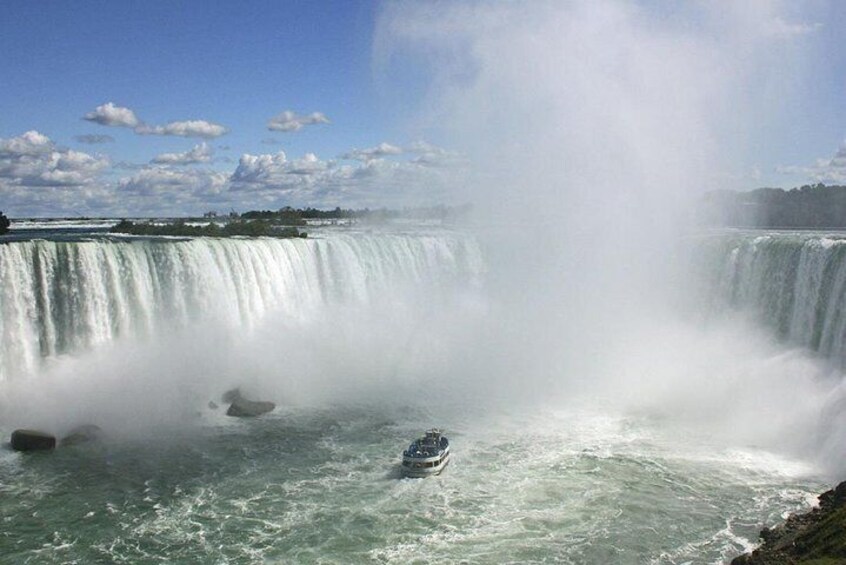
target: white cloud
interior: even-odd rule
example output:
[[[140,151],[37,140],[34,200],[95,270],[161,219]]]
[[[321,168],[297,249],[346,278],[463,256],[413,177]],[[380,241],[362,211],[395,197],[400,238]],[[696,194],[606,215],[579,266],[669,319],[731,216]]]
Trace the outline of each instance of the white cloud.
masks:
[[[47,136],[32,130],[17,137],[0,140],[0,188],[5,196],[4,207],[17,215],[50,213],[67,214],[78,212],[101,215],[155,215],[196,214],[209,208],[246,210],[261,208],[276,208],[286,205],[327,207],[344,206],[397,206],[441,202],[446,177],[454,178],[455,170],[446,171],[417,161],[450,153],[421,141],[404,148],[385,143],[373,148],[357,151],[361,162],[341,163],[331,159],[325,161],[312,152],[291,159],[282,151],[272,154],[243,154],[231,173],[193,168],[187,165],[211,162],[213,151],[211,144],[202,142],[187,151],[159,154],[147,165],[119,162],[111,164],[106,157],[57,147]],[[415,159],[380,159],[382,155],[406,155]]]
[[[143,124],[135,128],[136,133],[143,135],[160,135],[169,136],[192,137],[211,138],[218,137],[227,133],[228,129],[224,126],[203,120],[189,120],[187,121],[171,122],[163,126],[151,126]]]
[[[87,113],[84,117],[85,120],[91,121],[105,126],[124,127],[135,128],[141,123],[133,111],[129,108],[117,106],[111,102],[97,107],[94,111]]]
[[[108,158],[101,156],[93,156],[86,153],[57,147],[48,137],[36,131],[29,131],[16,138],[0,139],[0,187],[7,188],[11,187],[80,186],[92,183],[103,169],[108,166]]]
[[[442,201],[448,177],[454,180],[457,171],[444,171],[409,161],[399,161],[374,158],[351,165],[322,160],[310,153],[297,160],[289,160],[283,151],[273,154],[256,155],[244,154],[230,180],[233,201],[249,201],[253,208],[260,201],[266,206],[297,205],[324,206],[366,206],[430,204],[434,201]]]
[[[340,156],[342,159],[355,160],[365,162],[391,155],[399,155],[403,153],[403,149],[397,146],[384,142],[377,146],[365,149],[354,149]]]
[[[268,120],[267,128],[272,131],[290,132],[297,131],[308,125],[323,124],[330,124],[329,120],[322,112],[316,112],[306,115],[296,115],[293,111],[287,110]]]
[[[54,146],[51,140],[46,136],[36,131],[32,130],[26,132],[19,137],[7,139],[0,139],[0,159],[5,158],[9,158],[40,155],[52,151]]]
[[[170,122],[164,125],[149,125],[139,119],[131,109],[117,106],[110,102],[98,107],[84,116],[84,119],[106,126],[123,127],[132,128],[138,135],[159,135],[189,137],[212,138],[218,137],[227,133],[228,129],[222,125],[204,120],[190,120]]]
[[[202,163],[211,161],[213,151],[207,143],[204,142],[195,146],[191,150],[180,153],[167,153],[156,156],[151,163],[160,164],[183,165]]]
[[[818,182],[829,183],[841,183],[846,184],[846,141],[833,156],[834,157],[817,159],[812,165],[804,166],[789,165],[776,167],[776,171],[782,174],[803,176],[808,179]]]
[[[257,155],[245,154],[241,156],[238,166],[231,177],[234,190],[265,188],[274,188],[283,189],[308,182],[308,174],[293,173],[294,164],[288,160],[284,150],[274,154],[265,154]],[[317,158],[312,155],[314,161],[318,162]]]
[[[149,208],[153,206],[168,206],[172,202],[178,204],[193,203],[199,207],[203,206],[204,199],[219,196],[226,188],[227,175],[220,172],[196,169],[177,169],[159,166],[145,168],[131,177],[121,179],[118,184],[118,190],[121,194],[136,197],[152,198],[144,207]],[[160,198],[167,198],[166,202]]]

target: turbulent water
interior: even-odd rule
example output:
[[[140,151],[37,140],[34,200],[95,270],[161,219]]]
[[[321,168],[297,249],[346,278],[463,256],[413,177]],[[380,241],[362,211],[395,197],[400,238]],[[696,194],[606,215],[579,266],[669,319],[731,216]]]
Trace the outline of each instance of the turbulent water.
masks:
[[[305,355],[297,369],[337,390],[367,389],[375,394],[322,396],[308,403],[302,381],[271,415],[255,420],[232,420],[200,396],[187,405],[185,420],[149,424],[136,434],[106,432],[103,441],[62,448],[45,455],[0,451],[0,557],[1,563],[461,563],[720,563],[751,547],[761,526],[809,504],[823,482],[814,464],[754,447],[727,447],[702,430],[677,428],[649,412],[624,414],[594,403],[521,402],[481,397],[485,384],[464,389],[457,383],[470,378],[421,357],[421,348],[438,357],[438,335],[419,328],[408,335],[418,340],[394,355],[383,344],[408,343],[390,319],[403,304],[390,298],[414,296],[461,319],[485,315],[485,250],[470,233],[430,228],[401,231],[325,230],[306,240],[115,239],[101,234],[0,243],[0,431],[5,437],[27,417],[29,407],[11,406],[22,390],[69,378],[61,369],[116,352],[118,367],[127,345],[168,349],[160,337],[223,327],[274,361],[273,369],[257,364],[264,383],[295,378],[283,370]],[[841,241],[810,235],[724,236],[709,243],[712,300],[726,308],[747,308],[766,318],[783,336],[830,355],[843,355],[834,344],[843,331]],[[453,447],[453,461],[442,476],[425,480],[399,479],[399,454],[409,441],[432,424],[445,427]],[[186,367],[166,359],[150,366],[166,369],[141,385],[161,390]],[[88,401],[82,417],[99,422],[82,375],[74,374]],[[342,335],[364,351],[353,357],[332,340]],[[291,341],[280,332],[316,332],[324,339]],[[444,380],[427,381],[427,371],[444,368]],[[333,334],[342,315],[353,332]],[[374,349],[363,337],[381,333]],[[309,373],[328,356],[337,361]],[[470,358],[478,353],[469,347],[458,354]],[[375,309],[376,315],[357,318],[362,310]],[[127,383],[129,401],[139,389]],[[228,343],[215,341],[226,357]],[[468,293],[479,300],[455,301]]]

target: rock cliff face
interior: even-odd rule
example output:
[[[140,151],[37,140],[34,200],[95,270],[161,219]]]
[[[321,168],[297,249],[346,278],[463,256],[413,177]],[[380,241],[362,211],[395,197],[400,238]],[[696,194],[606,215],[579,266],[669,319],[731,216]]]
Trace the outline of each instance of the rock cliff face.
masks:
[[[787,565],[800,564],[827,565],[846,564],[846,481],[819,496],[820,506],[807,513],[791,515],[785,523],[772,529],[766,528],[761,532],[762,545],[750,554],[743,555],[734,559],[731,565]]]

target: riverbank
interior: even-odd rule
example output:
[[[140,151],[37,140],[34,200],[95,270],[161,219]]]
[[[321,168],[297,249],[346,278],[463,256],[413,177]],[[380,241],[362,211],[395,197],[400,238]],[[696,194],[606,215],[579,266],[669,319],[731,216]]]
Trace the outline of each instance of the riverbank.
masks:
[[[761,531],[762,545],[751,553],[737,557],[732,561],[732,565],[785,565],[799,564],[830,565],[846,563],[846,482],[842,482],[837,487],[824,493],[819,496],[819,506],[806,513],[791,515],[784,524],[771,528],[766,528]]]

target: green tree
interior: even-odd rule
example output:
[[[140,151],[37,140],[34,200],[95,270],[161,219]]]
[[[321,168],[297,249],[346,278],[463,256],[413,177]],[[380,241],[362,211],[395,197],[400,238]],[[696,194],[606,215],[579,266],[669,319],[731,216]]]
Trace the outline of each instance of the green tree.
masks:
[[[8,233],[10,224],[10,220],[0,211],[0,235]]]

